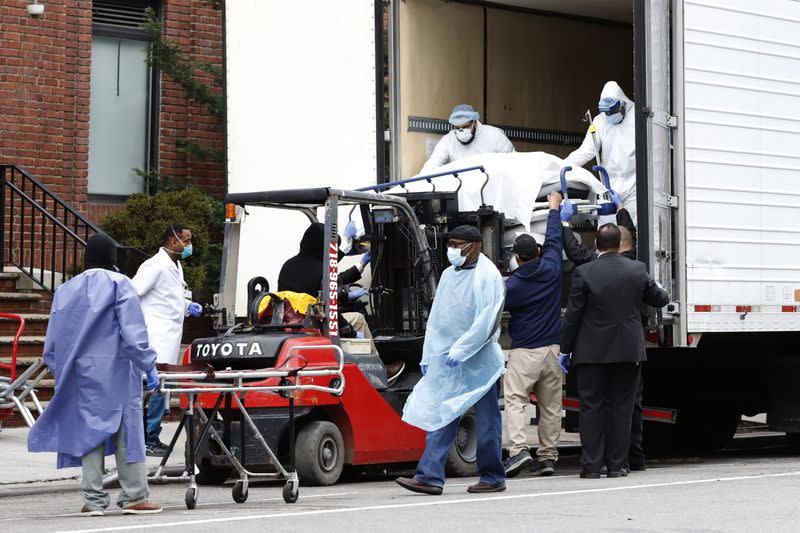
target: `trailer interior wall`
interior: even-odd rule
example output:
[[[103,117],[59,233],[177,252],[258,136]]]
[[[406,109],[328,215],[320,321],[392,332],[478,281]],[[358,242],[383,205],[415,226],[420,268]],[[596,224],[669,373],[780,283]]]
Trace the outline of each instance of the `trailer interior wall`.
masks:
[[[800,331],[800,171],[800,3],[786,0],[727,0],[723,3],[697,0],[683,0],[684,88],[684,110],[676,110],[683,118],[685,141],[686,230],[689,332],[738,331]]]
[[[330,186],[344,188],[355,188],[375,183],[377,172],[376,117],[375,8],[373,2],[332,2],[325,0],[286,2],[255,0],[225,1],[228,192],[241,192]],[[253,276],[266,276],[272,290],[277,289],[277,277],[283,262],[297,253],[301,237],[309,222],[301,213],[248,207],[249,215],[242,225],[239,245],[236,314],[243,317],[246,305],[245,283]]]
[[[607,80],[614,79],[633,97],[633,44],[631,27],[617,22],[588,21],[437,0],[406,0],[400,6],[400,109],[401,175],[406,176],[416,174],[440,136],[408,131],[408,116],[417,116],[446,119],[455,104],[470,103],[492,124],[583,133],[588,125],[582,121],[584,112],[590,108],[595,114],[600,91]],[[572,147],[514,142],[517,151],[545,151],[561,156],[568,154]],[[484,10],[486,14],[487,100],[484,106]]]

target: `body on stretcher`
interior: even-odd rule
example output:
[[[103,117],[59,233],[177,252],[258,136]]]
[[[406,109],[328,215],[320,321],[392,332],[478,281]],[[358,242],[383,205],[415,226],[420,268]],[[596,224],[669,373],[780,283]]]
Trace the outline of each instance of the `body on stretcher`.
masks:
[[[296,502],[299,495],[299,481],[294,465],[294,397],[300,391],[313,391],[341,395],[344,391],[344,355],[340,347],[333,345],[322,346],[304,346],[301,350],[325,350],[335,355],[329,363],[309,365],[303,357],[290,348],[285,365],[276,368],[253,370],[215,370],[208,365],[198,363],[177,366],[159,365],[160,392],[183,396],[181,406],[184,411],[178,429],[169,444],[168,450],[150,481],[182,480],[190,482],[184,499],[188,510],[195,507],[198,495],[198,489],[195,474],[195,460],[198,449],[206,438],[214,440],[239,476],[231,492],[236,503],[243,503],[247,500],[250,478],[285,480],[283,498],[288,503]],[[246,406],[247,393],[278,393],[289,400],[289,462],[285,467],[269,445],[248,413]],[[275,472],[253,472],[246,469],[245,438],[249,430],[266,453]],[[166,464],[175,447],[178,437],[185,427],[187,431],[185,471],[178,477],[164,474]],[[232,416],[232,410],[241,421],[240,442],[236,451],[231,444],[212,424],[219,417]],[[200,403],[200,395],[215,397],[213,409],[207,414]],[[197,421],[201,426],[195,428]]]

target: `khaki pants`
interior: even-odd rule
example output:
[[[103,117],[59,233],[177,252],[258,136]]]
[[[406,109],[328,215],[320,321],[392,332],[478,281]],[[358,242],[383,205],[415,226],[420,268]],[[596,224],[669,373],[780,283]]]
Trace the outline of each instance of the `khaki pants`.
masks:
[[[530,402],[529,395],[531,391],[537,395],[539,416],[538,433],[539,444],[536,455],[540,461],[548,459],[557,461],[558,455],[556,446],[560,435],[561,427],[562,395],[562,372],[558,364],[559,345],[551,345],[535,349],[520,348],[511,350],[504,379],[504,396],[506,432],[509,443],[509,455],[513,456],[528,449],[525,430],[527,423],[525,416],[525,408]]]
[[[362,333],[365,339],[373,339],[371,331],[366,321],[364,314],[357,312],[346,312],[341,316],[350,324],[354,331]]]

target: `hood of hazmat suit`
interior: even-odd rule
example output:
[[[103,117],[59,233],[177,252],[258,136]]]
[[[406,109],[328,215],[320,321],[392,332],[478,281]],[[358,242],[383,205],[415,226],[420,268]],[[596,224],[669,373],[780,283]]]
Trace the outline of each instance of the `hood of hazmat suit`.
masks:
[[[45,410],[32,427],[28,436],[28,451],[33,452],[58,452],[57,468],[80,466],[84,455],[104,443],[106,456],[115,452],[110,439],[124,424],[127,462],[144,462],[145,452],[142,407],[142,376],[156,362],[156,353],[148,344],[148,334],[137,294],[127,276],[103,269],[90,269],[59,287],[55,293],[44,348],[43,359],[55,376],[55,394]]]
[[[596,128],[595,138],[601,155],[602,163],[609,174],[611,189],[616,190],[636,224],[636,169],[635,146],[635,115],[634,102],[628,98],[615,81],[608,81],[603,88],[599,99],[612,98],[620,100],[626,106],[624,118],[619,124],[611,124],[606,115],[602,113],[597,115],[593,121]],[[592,133],[587,133],[583,143],[565,159],[565,163],[574,166],[582,166],[595,158],[595,148]],[[608,221],[615,222],[612,215]]]
[[[481,254],[474,268],[460,269],[449,267],[442,274],[427,324],[421,364],[428,364],[427,373],[415,386],[405,405],[402,419],[409,424],[429,432],[439,429],[461,416],[483,396],[504,372],[504,357],[498,342],[500,334],[500,319],[504,304],[505,289],[500,273],[491,261]],[[458,366],[452,368],[445,365],[448,355],[460,361]]]

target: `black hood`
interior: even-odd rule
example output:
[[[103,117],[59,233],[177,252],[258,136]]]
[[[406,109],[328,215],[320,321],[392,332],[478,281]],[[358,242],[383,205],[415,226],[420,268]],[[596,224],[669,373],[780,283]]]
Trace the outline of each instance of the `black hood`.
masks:
[[[303,254],[321,258],[324,254],[323,250],[324,236],[324,223],[312,223],[305,232],[301,240],[300,247],[300,253]]]
[[[115,267],[117,249],[116,244],[109,236],[103,233],[96,233],[87,240],[85,255],[85,259],[86,269],[100,268],[112,271],[118,271]]]

